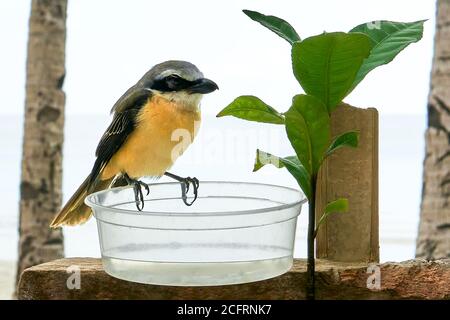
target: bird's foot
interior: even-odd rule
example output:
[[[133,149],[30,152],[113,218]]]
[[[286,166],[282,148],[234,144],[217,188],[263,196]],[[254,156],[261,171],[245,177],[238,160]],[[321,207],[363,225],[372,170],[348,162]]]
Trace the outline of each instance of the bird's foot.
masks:
[[[128,184],[129,185],[133,187],[134,195],[135,197],[136,207],[138,211],[142,211],[144,207],[145,202],[144,201],[144,197],[143,193],[142,188],[144,188],[146,192],[146,195],[149,195],[150,190],[148,185],[145,183],[139,180],[130,178],[126,173],[124,177]]]
[[[198,196],[199,182],[200,181],[196,178],[186,177],[184,178],[173,174],[166,171],[165,175],[176,180],[176,181],[180,182],[181,185],[182,199],[185,204],[185,205],[190,206],[195,202]],[[194,196],[191,202],[188,201],[187,193],[189,192],[190,188],[191,184],[192,186],[193,194]]]
[[[182,199],[184,203],[188,206],[191,206],[196,200],[198,196],[199,182],[200,181],[196,178],[194,178],[188,177],[184,178],[180,181],[182,190]],[[192,188],[194,197],[191,202],[187,202],[187,193],[189,192],[190,186],[192,183]]]

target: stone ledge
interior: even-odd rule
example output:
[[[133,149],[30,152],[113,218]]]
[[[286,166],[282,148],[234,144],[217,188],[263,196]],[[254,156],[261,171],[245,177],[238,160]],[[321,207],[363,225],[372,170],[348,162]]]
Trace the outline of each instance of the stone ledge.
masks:
[[[273,279],[246,284],[210,287],[180,287],[149,285],[139,284],[116,279],[106,274],[103,270],[100,259],[88,258],[71,258],[57,260],[32,267],[22,273],[19,285],[18,298],[23,300],[30,299],[215,299],[305,299],[306,267],[305,261],[300,259],[295,260],[294,266],[288,273]],[[413,260],[397,263],[388,263],[380,264],[381,278],[381,290],[369,290],[366,283],[368,278],[367,265],[359,264],[339,263],[322,260],[317,260],[317,291],[316,295],[317,299],[450,299],[450,259],[431,262],[420,260]],[[79,266],[81,273],[81,289],[68,290],[66,286],[66,282],[69,275],[66,271],[68,267],[74,265]]]

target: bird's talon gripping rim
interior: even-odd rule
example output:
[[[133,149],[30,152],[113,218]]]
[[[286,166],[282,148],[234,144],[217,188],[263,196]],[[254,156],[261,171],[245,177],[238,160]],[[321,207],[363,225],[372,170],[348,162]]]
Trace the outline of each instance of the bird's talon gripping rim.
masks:
[[[185,204],[185,205],[190,206],[195,202],[198,196],[199,180],[196,178],[186,177],[188,178],[184,178],[181,182],[182,195],[182,199]],[[194,197],[192,201],[190,202],[187,201],[187,192],[188,192],[190,188],[190,184],[192,184]]]
[[[143,191],[142,193],[142,189],[143,187],[146,191],[147,195],[149,195],[150,191],[149,186],[145,183],[141,181],[130,178],[128,175],[124,175],[125,180],[126,180],[129,185],[133,186],[134,195],[135,197],[136,207],[138,211],[142,211],[145,205]]]
[[[195,187],[197,190],[197,192],[199,188],[199,184],[200,184],[198,179],[194,177],[193,180],[194,182],[196,187]]]
[[[133,188],[135,195],[136,209],[137,207],[138,211],[142,211],[144,207],[144,202],[143,195],[142,191],[141,186],[139,183],[135,183],[134,185],[133,183]]]
[[[139,180],[139,184],[142,186],[143,186],[146,191],[146,195],[148,196],[150,192],[150,189],[148,185],[147,184],[140,181]]]
[[[194,177],[194,178],[189,177],[183,178],[179,176],[173,174],[169,172],[165,172],[164,175],[165,175],[179,182],[180,182],[181,187],[182,199],[185,205],[190,206],[195,202],[198,196],[199,183],[198,179]],[[194,197],[192,201],[188,203],[187,196],[188,191],[189,193],[190,188],[190,184],[192,184]]]

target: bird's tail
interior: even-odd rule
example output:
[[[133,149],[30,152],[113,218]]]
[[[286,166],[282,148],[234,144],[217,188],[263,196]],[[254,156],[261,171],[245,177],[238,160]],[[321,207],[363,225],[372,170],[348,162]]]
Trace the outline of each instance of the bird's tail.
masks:
[[[91,208],[87,206],[84,202],[87,195],[94,192],[105,189],[109,187],[113,179],[103,180],[98,179],[90,186],[90,174],[88,176],[64,206],[53,220],[50,225],[50,227],[55,228],[65,225],[72,226],[85,223],[91,216],[92,212]]]

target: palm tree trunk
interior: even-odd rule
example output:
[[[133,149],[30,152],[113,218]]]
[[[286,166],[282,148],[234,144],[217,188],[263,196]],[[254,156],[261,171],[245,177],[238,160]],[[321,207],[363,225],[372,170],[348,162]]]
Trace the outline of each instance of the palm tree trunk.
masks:
[[[67,0],[33,0],[29,22],[25,115],[20,193],[19,254],[17,270],[17,281],[24,269],[37,264],[63,257],[64,253],[63,242],[63,235],[61,230],[50,230],[49,225],[50,221],[60,208],[62,199],[62,157],[64,114],[65,95],[62,89],[65,73],[65,56],[66,16]]]
[[[426,154],[424,162],[423,189],[422,194],[421,213],[416,252],[417,257],[430,259],[450,258],[450,0],[438,0],[437,7],[435,42],[433,65],[431,77],[431,85],[428,108],[428,128],[426,132]]]

